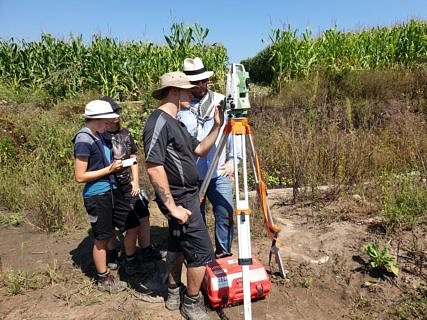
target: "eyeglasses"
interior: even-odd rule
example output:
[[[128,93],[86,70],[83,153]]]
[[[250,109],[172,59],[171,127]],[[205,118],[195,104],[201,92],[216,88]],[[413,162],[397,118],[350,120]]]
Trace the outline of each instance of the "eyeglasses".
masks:
[[[199,83],[203,83],[203,84],[207,83],[208,79],[201,79],[203,80],[191,81],[189,82],[193,85],[198,85]]]

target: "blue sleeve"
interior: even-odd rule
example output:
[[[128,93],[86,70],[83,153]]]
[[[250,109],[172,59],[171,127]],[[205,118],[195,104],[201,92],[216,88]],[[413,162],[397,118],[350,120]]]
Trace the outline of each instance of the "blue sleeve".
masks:
[[[89,157],[91,154],[91,148],[92,142],[90,139],[89,135],[82,133],[76,136],[74,144],[74,156],[75,158],[80,157]]]
[[[197,117],[189,110],[180,110],[177,115],[177,119],[183,123],[186,127],[191,136],[195,136],[196,135],[197,121]]]

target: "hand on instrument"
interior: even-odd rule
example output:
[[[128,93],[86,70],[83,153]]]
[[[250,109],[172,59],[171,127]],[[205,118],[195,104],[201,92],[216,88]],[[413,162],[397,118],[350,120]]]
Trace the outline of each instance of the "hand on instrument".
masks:
[[[215,125],[216,125],[220,127],[223,125],[224,121],[224,112],[223,112],[221,104],[218,104],[216,107],[214,117]]]

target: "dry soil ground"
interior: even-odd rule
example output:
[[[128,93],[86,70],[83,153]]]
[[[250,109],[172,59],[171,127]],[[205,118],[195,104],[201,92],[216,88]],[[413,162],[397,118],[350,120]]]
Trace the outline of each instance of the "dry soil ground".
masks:
[[[401,233],[386,244],[394,249],[393,255],[398,255],[401,274],[397,279],[387,276],[378,279],[367,268],[368,259],[361,247],[372,240],[385,244],[385,236],[373,217],[369,204],[357,203],[357,197],[346,200],[325,202],[321,207],[308,204],[290,205],[286,192],[276,191],[268,194],[273,216],[281,228],[281,251],[288,274],[285,280],[272,275],[273,290],[265,299],[252,303],[253,319],[317,319],[391,319],[395,309],[403,315],[406,298],[422,289],[425,295],[426,285],[425,260],[416,258],[425,256],[426,233],[421,231]],[[116,295],[110,295],[98,291],[91,280],[94,270],[91,258],[92,239],[86,229],[66,234],[44,234],[27,224],[19,227],[1,227],[0,232],[1,281],[0,292],[0,319],[181,319],[179,312],[172,312],[165,309],[162,294],[163,290],[164,262],[158,261],[156,273],[142,279],[126,279],[119,269],[119,276],[129,281],[133,288]],[[262,220],[255,216],[252,220],[252,252],[267,266],[270,241],[262,227]],[[158,246],[164,246],[166,237],[166,220],[153,205],[152,210],[152,239]],[[239,305],[218,310],[210,310],[211,319],[244,319],[243,306]],[[159,294],[151,296],[141,293],[141,284],[158,285]],[[19,278],[28,280],[20,293],[12,294],[13,284],[19,283]],[[417,319],[423,319],[423,313],[418,312]],[[419,252],[417,257],[415,246]]]

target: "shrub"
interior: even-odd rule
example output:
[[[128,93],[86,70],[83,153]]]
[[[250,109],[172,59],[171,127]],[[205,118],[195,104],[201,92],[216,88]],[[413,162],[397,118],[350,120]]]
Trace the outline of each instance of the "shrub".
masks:
[[[382,179],[382,190],[383,192],[381,200],[383,207],[383,218],[384,216],[386,226],[392,231],[399,228],[413,228],[421,220],[426,219],[427,215],[427,189],[424,183],[419,181],[419,177],[417,173],[411,173],[407,174],[393,174],[385,175]]]

